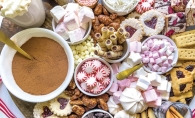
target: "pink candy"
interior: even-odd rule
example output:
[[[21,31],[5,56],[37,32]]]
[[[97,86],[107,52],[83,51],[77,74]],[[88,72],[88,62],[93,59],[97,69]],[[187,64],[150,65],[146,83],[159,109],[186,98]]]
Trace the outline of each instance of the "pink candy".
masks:
[[[121,103],[120,102],[120,100],[119,100],[122,93],[122,91],[118,91],[114,93],[113,94],[113,101],[117,104]]]
[[[157,107],[161,106],[162,102],[162,98],[161,97],[157,97],[157,100],[150,102],[147,103],[148,107]]]
[[[109,91],[113,93],[118,91],[119,86],[118,85],[117,83],[113,83]]]
[[[122,90],[123,90],[127,87],[129,87],[131,82],[130,79],[124,79],[122,80],[118,80],[119,89]]]
[[[157,95],[154,89],[149,89],[151,90],[148,90],[144,92],[143,91],[143,96],[146,102],[151,102],[157,100]]]
[[[142,42],[132,41],[134,42],[130,42],[130,52],[137,52],[137,53],[141,52],[141,46],[142,48],[141,43]]]

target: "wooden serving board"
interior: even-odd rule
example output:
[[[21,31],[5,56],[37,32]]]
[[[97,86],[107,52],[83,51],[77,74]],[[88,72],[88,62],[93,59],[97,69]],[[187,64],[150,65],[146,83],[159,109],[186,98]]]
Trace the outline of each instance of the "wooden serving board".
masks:
[[[33,115],[33,110],[35,103],[30,103],[19,99],[10,93],[11,96],[16,105],[26,118],[34,118]],[[46,18],[44,23],[42,27],[43,28],[49,29],[52,30],[52,28],[51,24],[52,18],[49,12],[52,7],[53,9],[53,6],[58,5],[53,1],[55,0],[43,0],[43,1],[45,8],[46,14]],[[10,37],[14,35],[16,33],[24,29],[25,28],[21,28],[6,20],[5,21],[6,24],[3,24],[3,28],[2,26],[1,29],[4,33]],[[191,27],[188,27],[187,30],[190,30],[195,29],[195,26]],[[0,52],[1,50],[3,45],[4,44],[0,43]],[[193,93],[195,94],[195,86],[193,89]]]

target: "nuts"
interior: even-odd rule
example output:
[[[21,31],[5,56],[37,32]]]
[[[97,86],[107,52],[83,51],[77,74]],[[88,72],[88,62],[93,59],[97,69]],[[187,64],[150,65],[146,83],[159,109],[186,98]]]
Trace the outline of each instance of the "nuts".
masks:
[[[106,111],[108,110],[108,106],[106,102],[102,99],[99,99],[99,103],[98,108],[100,108]]]
[[[77,105],[73,105],[72,110],[72,111],[78,115],[83,115],[85,111],[86,110],[82,107]]]

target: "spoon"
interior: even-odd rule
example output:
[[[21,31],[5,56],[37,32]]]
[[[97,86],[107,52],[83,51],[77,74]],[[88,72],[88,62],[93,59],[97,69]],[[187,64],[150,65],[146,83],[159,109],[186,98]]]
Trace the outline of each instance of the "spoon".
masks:
[[[0,29],[0,41],[14,49],[27,58],[31,60],[34,59],[33,57],[28,54],[14,43],[11,39],[10,41],[10,37],[9,39]]]

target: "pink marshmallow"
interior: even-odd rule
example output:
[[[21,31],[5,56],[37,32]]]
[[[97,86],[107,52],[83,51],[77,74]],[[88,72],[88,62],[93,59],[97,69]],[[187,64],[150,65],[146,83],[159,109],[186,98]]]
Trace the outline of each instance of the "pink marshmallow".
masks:
[[[132,82],[129,87],[132,88],[136,88],[137,82],[135,81],[136,82]]]
[[[168,62],[170,65],[173,61],[174,58],[171,54],[168,58]]]
[[[159,48],[159,45],[156,44],[155,46],[154,44],[150,50],[152,51],[156,50],[156,52]]]
[[[63,33],[69,30],[66,29],[68,28],[66,28],[64,23],[62,22],[61,22],[56,26],[55,31],[57,33]]]
[[[141,48],[142,51],[144,51],[148,50],[148,47],[145,45],[144,44]]]
[[[160,57],[162,61],[163,62],[167,60],[167,57],[166,56],[162,56]]]
[[[154,46],[153,45],[153,41],[152,40],[148,40],[147,42],[147,46],[150,47]]]
[[[162,61],[162,59],[161,58],[157,58],[156,60],[155,58],[156,64],[160,64]]]
[[[143,63],[149,63],[149,59],[150,58],[146,57],[142,59]]]
[[[153,64],[149,63],[148,62],[148,67],[151,68],[153,68]]]
[[[164,42],[163,44],[162,42],[159,46],[160,48],[164,48],[165,46]]]
[[[121,80],[118,80],[119,89],[123,91],[126,87],[129,87],[131,83],[130,79],[125,79]]]
[[[163,73],[167,71],[167,67],[161,67],[161,72],[163,72]]]
[[[119,72],[119,68],[118,64],[115,63],[111,64],[111,65],[113,72],[113,74],[117,74]]]
[[[137,77],[129,76],[128,79],[132,82],[134,82],[138,80],[138,78]]]
[[[148,107],[157,107],[161,106],[162,102],[162,98],[161,97],[157,97],[157,100],[150,102],[147,103]]]
[[[149,60],[151,61],[148,61],[152,64],[156,63],[155,62],[154,58],[150,58]]]
[[[166,52],[167,48],[166,46],[163,48],[162,48],[158,51],[160,55],[162,55]]]
[[[145,56],[148,56],[149,55],[149,51],[144,51]]]
[[[175,49],[174,46],[169,46],[168,49],[169,50],[172,52],[174,52]]]
[[[166,61],[163,62],[163,66],[166,67],[168,67],[169,64],[167,59]]]
[[[130,52],[137,52],[137,53],[141,52],[141,46],[142,48],[141,43],[142,42],[132,41],[134,42],[130,42]]]
[[[153,58],[156,58],[154,59],[159,58],[159,56],[158,52],[154,52],[153,54]]]
[[[168,50],[167,49],[166,54],[168,56],[172,54],[172,51]]]
[[[147,91],[153,89],[153,86],[150,85],[146,90]]]
[[[158,70],[157,71],[157,72],[161,72],[162,70],[162,68],[160,66]]]
[[[143,96],[146,102],[151,102],[157,100],[157,95],[154,89],[149,89],[151,90],[148,90],[144,92],[143,91]]]
[[[154,64],[153,67],[153,69],[157,71],[159,68],[160,67],[156,64]]]
[[[113,83],[111,86],[110,90],[108,90],[112,93],[114,93],[118,91],[118,87],[119,87],[117,83]]]
[[[145,56],[144,54],[140,54],[143,59]]]
[[[122,91],[118,91],[114,93],[113,94],[113,101],[117,104],[121,103],[120,102],[120,100],[119,100],[122,93]]]
[[[151,53],[150,51],[148,57],[151,58],[153,57],[152,51]]]

